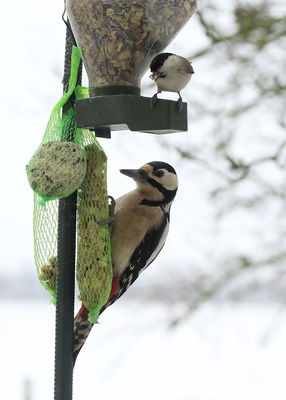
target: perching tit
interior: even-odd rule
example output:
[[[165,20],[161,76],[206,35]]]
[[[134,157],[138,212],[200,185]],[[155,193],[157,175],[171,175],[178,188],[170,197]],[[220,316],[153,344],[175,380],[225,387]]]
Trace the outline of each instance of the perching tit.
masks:
[[[180,92],[189,82],[194,72],[193,68],[190,61],[183,57],[170,53],[161,53],[154,57],[150,65],[150,69],[152,73],[149,77],[156,82],[158,91],[154,95],[151,100],[151,107],[153,107],[157,101],[157,94],[163,91],[173,92],[177,92],[179,96],[177,103],[179,112],[182,110],[182,98]]]

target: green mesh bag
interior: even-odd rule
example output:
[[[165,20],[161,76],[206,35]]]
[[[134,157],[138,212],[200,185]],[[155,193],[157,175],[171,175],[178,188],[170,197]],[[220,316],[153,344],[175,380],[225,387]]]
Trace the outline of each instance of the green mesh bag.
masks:
[[[50,130],[58,132],[61,126],[62,132],[57,133],[59,139],[66,138],[71,147],[78,143],[86,159],[84,177],[78,189],[77,220],[77,281],[81,299],[89,311],[89,321],[96,324],[100,309],[107,302],[111,289],[113,275],[110,245],[110,237],[108,221],[109,217],[109,208],[107,192],[107,158],[96,138],[89,130],[75,129],[75,116],[73,108],[61,119],[59,105],[64,105],[70,95],[74,92],[77,97],[88,97],[88,89],[80,87],[75,87],[78,67],[78,51],[73,50],[71,68],[77,70],[71,76],[69,87],[73,87],[74,91],[69,91],[69,96],[64,95],[65,101],[61,99],[54,109],[45,133],[42,145],[49,144],[51,140]],[[59,196],[43,196],[35,191],[34,200],[34,216],[33,220],[35,261],[39,279],[42,284],[52,295],[52,302],[56,304],[56,280],[58,217]],[[63,142],[56,140],[57,144],[61,146]],[[63,164],[58,166],[63,169]],[[71,142],[73,138],[75,143]]]
[[[109,224],[100,222],[109,220],[109,208],[107,192],[107,177],[106,173],[107,159],[105,154],[93,134],[86,130],[82,130],[83,140],[87,157],[87,170],[85,178],[81,186],[78,190],[77,211],[77,263],[76,268],[77,282],[81,299],[89,311],[89,322],[96,323],[100,309],[108,299],[111,289],[113,274],[112,269]],[[46,203],[44,208],[41,204],[39,195],[35,194],[34,199],[34,242],[35,262],[40,282],[52,294],[52,303],[56,303],[56,265],[58,218],[58,200],[53,200]]]
[[[85,147],[88,161],[87,173],[84,181],[78,192],[78,222],[77,231],[78,235],[77,244],[77,281],[81,300],[89,311],[89,322],[96,323],[101,308],[107,301],[111,290],[112,280],[112,263],[111,258],[109,226],[107,222],[109,217],[109,207],[107,199],[106,171],[107,159],[105,154],[94,136],[90,136],[90,143]]]
[[[47,198],[34,191],[34,207],[33,220],[34,242],[34,257],[39,279],[43,286],[49,291],[52,296],[52,301],[55,305],[56,299],[56,259],[57,249],[58,227],[58,208],[59,202],[58,198],[47,201]],[[82,149],[85,161],[84,176],[86,175],[86,156],[84,148],[84,139],[82,131],[74,128],[75,118],[74,110],[70,109],[61,121],[61,124],[65,130],[71,132],[74,130],[75,136],[81,144]],[[54,170],[54,176],[58,176],[64,182],[63,178],[69,169],[71,174],[74,169],[73,165],[67,157],[67,163],[57,163],[57,169],[52,166],[50,170]],[[47,142],[47,144],[55,143],[56,147],[52,146],[46,148],[55,150],[55,156],[61,152],[61,148],[62,142],[64,147],[63,153],[68,157],[68,149],[74,149],[75,144],[72,142],[63,142],[58,141],[54,142]],[[40,154],[44,145],[35,153]],[[47,159],[47,153],[43,165],[46,165]],[[51,162],[53,157],[51,152],[49,158]],[[74,192],[78,187],[73,187],[71,191]],[[37,157],[35,159],[40,161],[41,159]],[[79,184],[83,182],[82,178]],[[67,195],[70,195],[68,190]]]
[[[72,107],[62,117],[61,112],[63,106],[75,90],[77,78],[77,73],[81,57],[79,48],[74,46],[72,56],[72,65],[69,85],[69,89],[55,106],[51,113],[41,144],[34,154],[26,167],[26,170],[29,184],[36,194],[40,196],[42,204],[49,200],[66,197],[73,193],[82,184],[86,171],[86,159],[81,131],[75,129],[75,112]]]

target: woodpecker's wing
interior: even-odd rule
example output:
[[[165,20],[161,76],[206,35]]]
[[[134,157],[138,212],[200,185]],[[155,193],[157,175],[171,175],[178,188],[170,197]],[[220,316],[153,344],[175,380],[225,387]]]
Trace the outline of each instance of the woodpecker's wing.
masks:
[[[126,291],[134,282],[138,277],[142,271],[143,271],[153,262],[160,252],[163,247],[165,243],[169,228],[169,213],[164,212],[162,222],[159,227],[155,227],[148,232],[135,250],[131,257],[128,265],[125,270],[125,271],[120,280],[118,291],[112,296],[108,302],[103,308],[101,312],[106,308],[112,304],[123,295]]]

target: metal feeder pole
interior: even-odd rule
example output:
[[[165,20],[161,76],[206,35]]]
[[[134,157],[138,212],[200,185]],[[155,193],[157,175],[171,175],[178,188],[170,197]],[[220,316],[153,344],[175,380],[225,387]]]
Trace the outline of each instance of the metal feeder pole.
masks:
[[[57,270],[56,309],[55,359],[54,400],[72,400],[73,371],[73,322],[74,314],[75,270],[76,234],[76,216],[77,194],[75,191],[73,194],[65,198],[59,200],[58,231]],[[73,40],[71,31],[67,28],[66,38],[65,61],[63,83],[65,92],[69,81]],[[74,104],[74,97],[65,104],[62,111],[64,115]],[[78,84],[81,79],[81,74],[79,71]],[[71,132],[71,141],[73,136]]]
[[[154,107],[150,106],[150,98],[140,96],[140,89],[126,86],[122,87],[92,88],[89,98],[79,99],[72,98],[63,108],[63,114],[71,107],[75,106],[76,116],[76,127],[93,130],[97,137],[111,138],[111,131],[125,130],[138,131],[157,134],[162,134],[187,131],[188,127],[187,120],[187,104],[183,102],[183,109],[179,112],[175,101],[160,99]],[[56,332],[55,359],[55,395],[54,400],[72,400],[73,368],[73,325],[74,303],[75,269],[76,223],[76,192],[69,197],[59,200],[58,236],[57,273],[57,283]],[[68,22],[66,41],[65,69],[63,82],[65,91],[68,84],[72,46],[75,42]]]

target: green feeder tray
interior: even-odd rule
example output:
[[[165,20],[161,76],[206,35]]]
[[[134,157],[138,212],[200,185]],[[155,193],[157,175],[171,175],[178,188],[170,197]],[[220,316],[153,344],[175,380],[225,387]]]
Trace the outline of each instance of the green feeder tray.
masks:
[[[112,95],[100,96],[76,100],[76,123],[78,128],[87,128],[92,130],[96,130],[96,135],[103,137],[110,137],[110,131],[126,130],[143,132],[157,134],[163,134],[187,131],[188,127],[187,118],[187,103],[183,103],[183,109],[179,112],[177,108],[177,102],[163,99],[159,99],[152,109],[149,97],[125,94]]]

